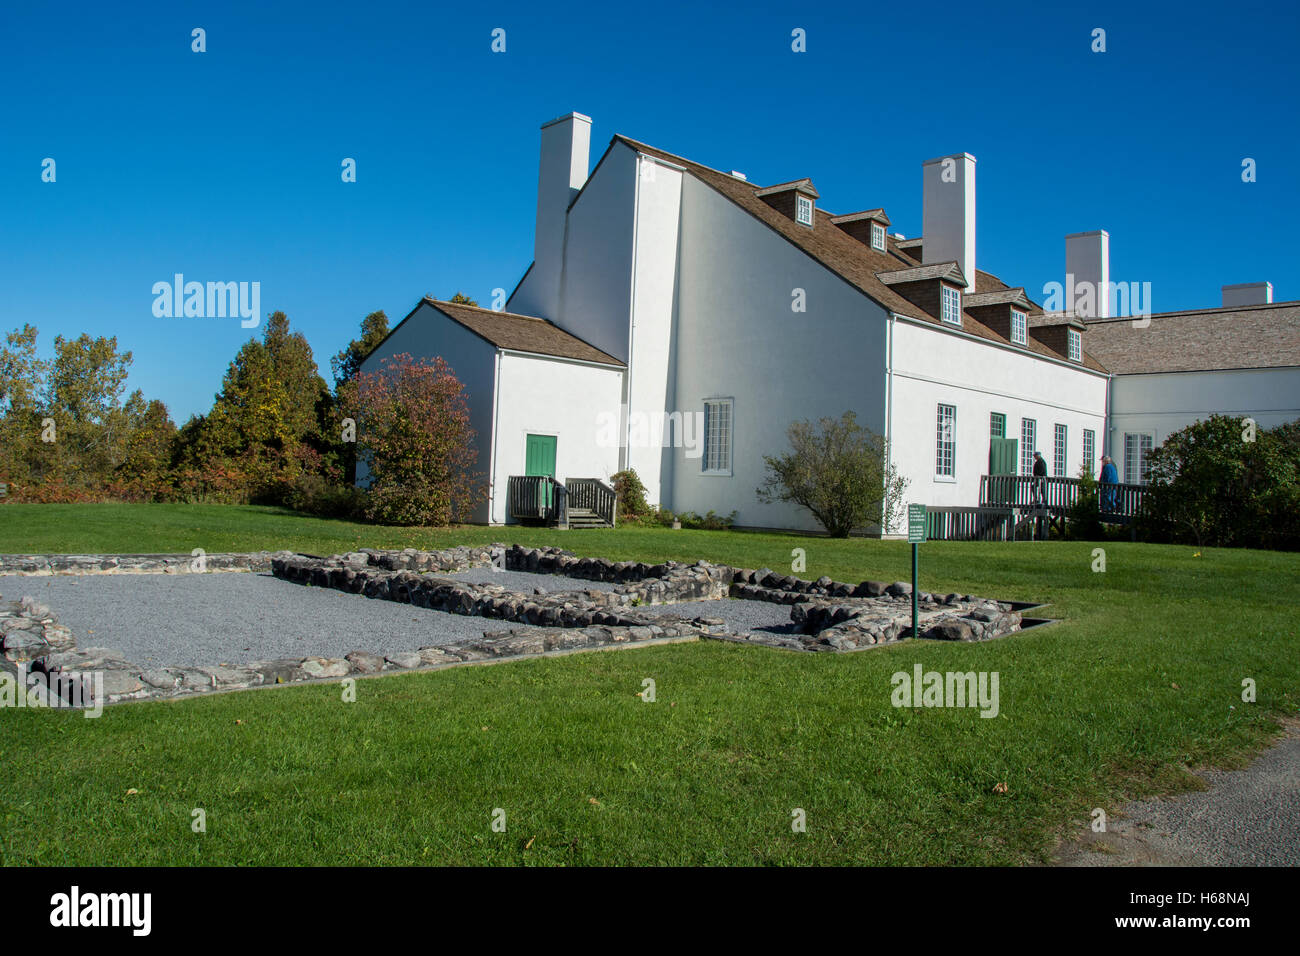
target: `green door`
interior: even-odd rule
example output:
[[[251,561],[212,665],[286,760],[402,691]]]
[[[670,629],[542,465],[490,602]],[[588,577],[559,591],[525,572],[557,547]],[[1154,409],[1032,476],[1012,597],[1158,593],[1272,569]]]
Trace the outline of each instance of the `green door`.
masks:
[[[995,437],[990,440],[989,475],[1015,475],[1018,470],[1018,439],[1012,439]]]
[[[528,434],[526,438],[525,471],[526,476],[548,476],[555,479],[557,436]],[[548,484],[543,489],[539,504],[549,508],[552,504],[552,487]]]

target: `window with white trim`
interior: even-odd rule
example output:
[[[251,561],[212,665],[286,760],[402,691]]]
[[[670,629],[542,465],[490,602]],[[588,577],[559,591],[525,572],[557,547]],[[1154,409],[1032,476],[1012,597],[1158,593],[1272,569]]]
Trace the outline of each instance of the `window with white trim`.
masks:
[[[732,399],[720,399],[704,401],[704,437],[705,441],[704,470],[705,474],[730,474],[731,465],[732,411]]]
[[[1090,475],[1095,475],[1094,465],[1095,447],[1095,434],[1093,430],[1085,429],[1083,432],[1083,466]]]
[[[1153,436],[1149,434],[1140,434],[1126,433],[1124,437],[1124,482],[1130,484],[1147,484],[1149,471],[1149,457],[1153,449]]]
[[[1056,423],[1054,433],[1054,476],[1059,477],[1068,477],[1066,473],[1068,430],[1066,425]]]
[[[961,326],[961,296],[960,291],[947,285],[942,285],[942,313],[941,317],[944,322]]]
[[[1068,329],[1068,358],[1073,361],[1081,361],[1082,352],[1081,347],[1081,334],[1078,330],[1072,329]]]
[[[813,223],[813,203],[811,199],[799,194],[796,198],[796,220],[801,224],[811,226]]]
[[[1017,310],[1012,310],[1011,316],[1010,335],[1010,341],[1014,344],[1018,344],[1022,345],[1026,344],[1027,334],[1027,321],[1025,312]]]
[[[955,405],[937,404],[936,477],[955,478],[955,426],[956,410]]]
[[[885,227],[877,223],[872,223],[871,228],[871,247],[880,251],[884,251],[886,247],[886,238]]]
[[[1022,418],[1021,445],[1021,466],[1023,475],[1033,475],[1034,453],[1036,449],[1036,420]]]

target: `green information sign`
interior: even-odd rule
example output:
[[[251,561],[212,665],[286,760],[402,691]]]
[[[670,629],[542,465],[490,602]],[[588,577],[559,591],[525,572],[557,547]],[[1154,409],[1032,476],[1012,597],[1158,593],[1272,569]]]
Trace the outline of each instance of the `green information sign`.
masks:
[[[908,542],[914,544],[921,543],[926,540],[926,530],[927,508],[925,504],[909,504],[908,509]]]

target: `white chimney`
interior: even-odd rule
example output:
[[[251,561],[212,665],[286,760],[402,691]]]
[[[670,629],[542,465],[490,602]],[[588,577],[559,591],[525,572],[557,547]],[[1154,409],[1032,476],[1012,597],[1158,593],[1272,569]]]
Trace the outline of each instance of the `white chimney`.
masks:
[[[1233,285],[1226,285],[1222,287],[1222,307],[1257,305],[1269,304],[1273,303],[1273,288],[1270,282],[1256,282]]]
[[[966,291],[974,292],[976,263],[975,252],[975,158],[966,152],[927,161],[923,164],[923,264],[957,261],[967,281]]]
[[[567,213],[568,207],[586,181],[588,174],[591,118],[573,111],[541,126],[541,135],[533,281],[537,283],[539,310],[544,318],[558,320]]]
[[[1111,314],[1109,269],[1109,235],[1104,229],[1067,235],[1065,239],[1066,253],[1066,289],[1071,291],[1071,300],[1064,303],[1065,312],[1073,312],[1082,318],[1109,318]]]

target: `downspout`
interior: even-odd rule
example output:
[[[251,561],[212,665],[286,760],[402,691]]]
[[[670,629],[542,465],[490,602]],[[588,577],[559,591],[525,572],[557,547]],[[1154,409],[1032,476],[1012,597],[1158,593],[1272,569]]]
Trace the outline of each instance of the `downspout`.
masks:
[[[1108,373],[1107,378],[1104,423],[1104,445],[1103,456],[1113,457],[1113,443],[1111,437],[1111,433],[1113,429],[1112,420],[1112,403],[1113,397],[1112,393],[1114,377],[1114,373]]]
[[[497,445],[499,440],[498,425],[501,349],[496,349],[494,356],[494,377],[493,398],[491,420],[491,434],[489,474],[489,502],[488,525],[493,524],[493,514],[497,497]],[[502,524],[505,524],[509,516],[503,513]]]
[[[636,297],[637,255],[639,247],[639,206],[642,163],[650,160],[638,151],[636,155],[633,207],[631,264],[629,288],[629,322],[626,372],[624,378],[624,392],[622,406],[623,419],[620,430],[621,445],[619,458],[621,471],[630,468],[629,436],[631,408],[630,404],[634,363],[634,349],[636,318]]]
[[[885,468],[887,475],[892,463],[892,416],[893,404],[892,399],[893,377],[893,350],[896,314],[891,311],[887,322],[886,381],[884,435],[886,446]],[[882,525],[882,537],[890,533],[891,529]]]

